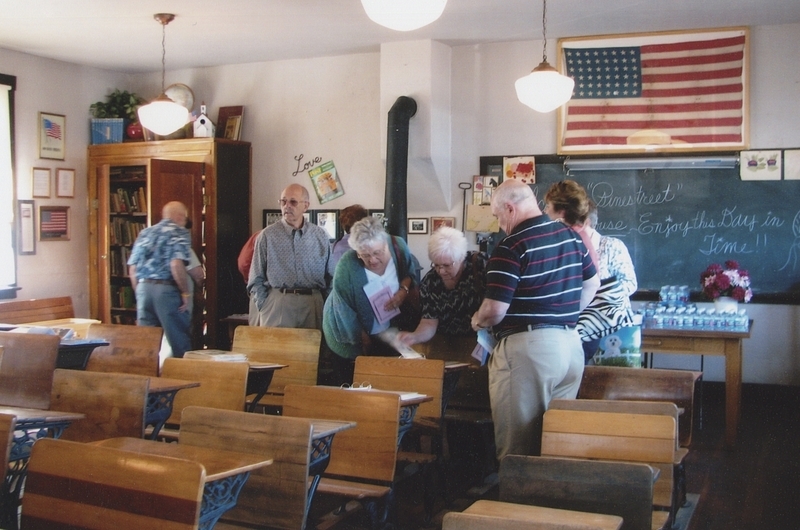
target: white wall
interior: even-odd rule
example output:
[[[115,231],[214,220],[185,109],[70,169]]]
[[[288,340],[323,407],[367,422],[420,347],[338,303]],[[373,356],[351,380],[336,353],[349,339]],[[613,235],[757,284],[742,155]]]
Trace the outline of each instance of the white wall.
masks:
[[[346,195],[322,206],[313,197],[311,208],[337,209],[358,202],[371,209],[383,206],[385,165],[380,156],[380,57],[379,53],[248,64],[167,72],[167,83],[181,82],[193,87],[197,106],[204,100],[213,120],[220,106],[245,105],[242,138],[253,143],[253,176],[252,229],[260,228],[262,208],[276,208],[281,189],[292,182],[310,185],[306,171],[297,172],[296,156],[304,155],[303,162],[316,158],[335,161]],[[30,198],[31,167],[75,167],[77,198],[42,201],[36,203],[72,205],[73,241],[37,243],[37,256],[19,256],[21,298],[72,294],[79,316],[88,316],[85,149],[88,139],[88,105],[116,87],[132,90],[150,98],[160,90],[160,71],[147,76],[125,76],[0,50],[0,72],[18,76],[17,107],[17,139],[18,199]],[[451,109],[436,109],[452,115],[452,146],[450,184],[453,208],[421,211],[409,204],[409,217],[455,216],[461,226],[462,194],[457,185],[477,173],[479,156],[548,153],[556,152],[555,113],[540,115],[517,102],[512,83],[537,65],[542,43],[529,41],[452,48]],[[800,147],[800,72],[788,50],[800,49],[800,24],[754,28],[751,34],[751,147],[756,148]],[[800,317],[797,306],[747,305],[747,309],[756,322],[752,338],[745,342],[744,377],[746,382],[800,384]],[[36,159],[36,112],[42,110],[67,115],[67,159],[63,163]],[[705,358],[706,381],[725,379],[721,359]],[[423,265],[427,265],[426,236],[410,235],[409,243]],[[698,358],[660,356],[657,365],[677,362],[696,370]],[[410,175],[409,186],[416,185]]]
[[[89,137],[89,105],[117,86],[122,75],[115,73],[36,57],[0,49],[0,73],[17,76],[17,87],[15,95],[15,142],[17,199],[32,199],[32,168],[38,167],[51,169],[51,199],[35,198],[36,209],[43,205],[70,206],[70,241],[36,242],[36,255],[17,256],[18,284],[21,288],[16,297],[22,299],[71,295],[77,316],[89,316],[88,285],[88,215],[86,173],[86,149]],[[39,159],[38,154],[38,111],[66,115],[65,149],[65,160]],[[55,168],[70,168],[76,171],[75,198],[55,198]]]

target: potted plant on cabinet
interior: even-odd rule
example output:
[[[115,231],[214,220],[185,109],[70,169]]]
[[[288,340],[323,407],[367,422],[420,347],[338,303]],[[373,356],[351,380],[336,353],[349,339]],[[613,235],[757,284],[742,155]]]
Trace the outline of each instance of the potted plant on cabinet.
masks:
[[[122,142],[123,131],[127,121],[128,127],[128,137],[132,139],[142,139],[142,129],[138,123],[137,108],[144,102],[143,98],[134,93],[116,89],[107,95],[105,101],[99,101],[90,105],[89,110],[92,117],[92,144],[113,143]]]

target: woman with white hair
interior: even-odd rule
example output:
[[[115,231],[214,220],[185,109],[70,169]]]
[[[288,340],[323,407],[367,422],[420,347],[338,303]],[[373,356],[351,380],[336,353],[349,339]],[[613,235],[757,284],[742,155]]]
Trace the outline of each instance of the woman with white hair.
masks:
[[[411,345],[430,341],[438,332],[447,339],[469,336],[474,347],[475,334],[471,326],[471,317],[479,309],[485,289],[484,273],[487,261],[485,255],[478,252],[468,252],[466,239],[463,233],[451,227],[442,227],[434,232],[428,241],[428,254],[432,266],[421,282],[420,291],[422,318],[418,327],[412,332],[400,332],[397,337],[405,344]]]
[[[326,344],[336,355],[332,356],[333,382],[337,384],[352,382],[353,361],[360,354],[381,354],[389,347],[375,336],[398,322],[404,314],[397,315],[390,320],[381,320],[376,313],[393,312],[401,307],[408,296],[411,288],[418,284],[417,260],[413,257],[405,241],[401,238],[388,235],[378,217],[367,216],[352,225],[348,242],[352,250],[346,251],[336,266],[331,292],[323,307],[323,331]],[[375,293],[384,290],[390,295],[385,300],[382,308],[374,308],[366,292]]]

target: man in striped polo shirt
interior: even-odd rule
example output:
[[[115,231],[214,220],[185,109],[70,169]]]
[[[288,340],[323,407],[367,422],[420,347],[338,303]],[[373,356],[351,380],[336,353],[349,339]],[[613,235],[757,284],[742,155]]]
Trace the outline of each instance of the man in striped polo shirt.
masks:
[[[493,194],[491,208],[506,236],[496,247],[488,263],[486,274],[486,294],[481,306],[471,320],[474,330],[492,327],[498,341],[489,360],[489,388],[498,460],[507,454],[540,455],[542,418],[552,398],[575,398],[581,381],[584,362],[581,342],[575,327],[580,310],[590,302],[600,283],[588,251],[575,231],[543,214],[529,185],[515,180],[509,180],[500,185]]]

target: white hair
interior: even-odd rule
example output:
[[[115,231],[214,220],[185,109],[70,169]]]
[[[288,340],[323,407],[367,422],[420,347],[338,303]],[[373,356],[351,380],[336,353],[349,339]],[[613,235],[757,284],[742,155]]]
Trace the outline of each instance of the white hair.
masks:
[[[451,227],[444,226],[436,230],[431,236],[428,242],[428,258],[435,262],[437,258],[451,259],[455,262],[460,262],[465,259],[467,251],[467,242],[466,238],[462,232]]]

